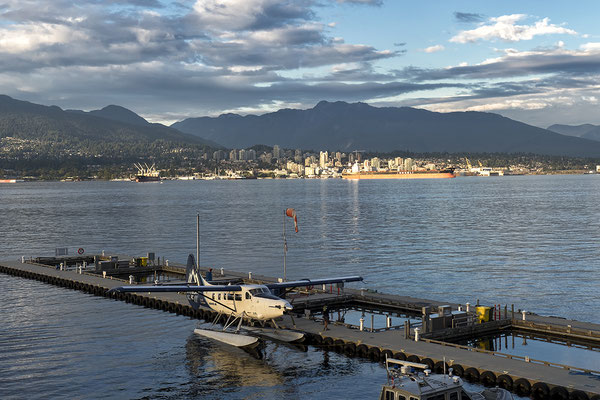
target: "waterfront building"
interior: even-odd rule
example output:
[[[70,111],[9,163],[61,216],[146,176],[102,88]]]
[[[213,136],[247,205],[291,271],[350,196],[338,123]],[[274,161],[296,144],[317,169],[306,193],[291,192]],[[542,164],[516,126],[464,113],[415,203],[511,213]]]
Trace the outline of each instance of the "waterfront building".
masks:
[[[404,170],[408,171],[412,171],[413,169],[413,159],[411,158],[406,158],[404,161]]]
[[[377,157],[375,157],[371,159],[371,167],[373,171],[377,171],[380,170],[381,166],[381,160]]]
[[[249,161],[255,161],[256,159],[256,151],[253,149],[248,149],[246,152],[246,159]]]
[[[295,152],[294,157],[294,161],[297,163],[301,163],[302,161],[302,151],[300,149],[296,149]]]
[[[369,161],[368,159],[363,162],[363,170],[368,172],[372,171],[372,168],[370,160]]]
[[[238,160],[241,161],[246,161],[247,159],[246,151],[245,149],[241,149],[238,154]]]
[[[229,156],[229,160],[232,161],[237,161],[238,159],[238,151],[235,149],[234,149],[230,151]]]

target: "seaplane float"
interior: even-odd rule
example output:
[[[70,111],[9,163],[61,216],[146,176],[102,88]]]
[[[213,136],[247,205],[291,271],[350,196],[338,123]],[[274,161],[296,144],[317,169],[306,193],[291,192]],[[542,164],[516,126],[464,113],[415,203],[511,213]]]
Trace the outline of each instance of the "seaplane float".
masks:
[[[193,331],[197,334],[238,347],[253,347],[257,345],[259,340],[258,336],[264,336],[284,342],[297,342],[303,339],[303,333],[289,329],[281,329],[274,320],[293,310],[293,305],[282,297],[290,290],[296,288],[338,283],[354,282],[364,280],[359,276],[353,276],[316,279],[306,279],[264,284],[229,284],[225,285],[213,284],[202,277],[191,253],[187,259],[186,278],[186,283],[180,284],[133,285],[118,287],[110,290],[116,292],[162,292],[185,293],[190,305],[195,309],[205,306],[218,313],[212,324],[213,328],[222,317],[228,317],[221,329],[204,329],[198,328]],[[245,326],[241,327],[244,321],[250,322]],[[270,322],[273,328],[266,326]]]

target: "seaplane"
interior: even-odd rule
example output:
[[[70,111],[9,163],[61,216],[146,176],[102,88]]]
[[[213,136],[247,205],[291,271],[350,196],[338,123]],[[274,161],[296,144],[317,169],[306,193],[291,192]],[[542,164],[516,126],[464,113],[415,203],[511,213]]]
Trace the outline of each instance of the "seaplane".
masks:
[[[185,293],[190,304],[195,310],[204,305],[217,312],[217,316],[213,322],[213,326],[219,321],[222,316],[227,316],[227,320],[220,331],[215,329],[195,329],[194,333],[238,347],[252,347],[258,344],[258,337],[253,335],[265,336],[285,342],[294,342],[303,339],[303,333],[279,328],[275,320],[294,309],[291,303],[276,294],[283,296],[291,289],[303,287],[311,287],[320,285],[362,281],[362,276],[352,276],[317,279],[306,279],[264,284],[245,284],[231,285],[213,284],[202,277],[191,253],[187,259],[186,276],[186,283],[176,284],[136,285],[118,287],[110,290],[116,292],[168,292]],[[242,323],[245,319],[252,325],[256,321],[261,327],[247,326],[242,329]],[[269,321],[274,329],[265,326]],[[237,322],[237,327],[233,328]]]

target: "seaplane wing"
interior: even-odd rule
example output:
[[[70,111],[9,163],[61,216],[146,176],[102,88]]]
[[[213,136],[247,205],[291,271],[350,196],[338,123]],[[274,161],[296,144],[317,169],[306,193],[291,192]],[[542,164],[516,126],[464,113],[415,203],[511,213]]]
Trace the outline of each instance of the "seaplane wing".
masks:
[[[341,277],[318,279],[302,279],[302,280],[265,284],[270,289],[281,289],[286,288],[305,287],[328,284],[361,281],[364,279],[360,276],[349,276],[345,277]]]
[[[110,292],[237,292],[242,291],[242,287],[239,285],[212,285],[208,286],[192,285],[133,285],[131,286],[122,286],[111,289]]]

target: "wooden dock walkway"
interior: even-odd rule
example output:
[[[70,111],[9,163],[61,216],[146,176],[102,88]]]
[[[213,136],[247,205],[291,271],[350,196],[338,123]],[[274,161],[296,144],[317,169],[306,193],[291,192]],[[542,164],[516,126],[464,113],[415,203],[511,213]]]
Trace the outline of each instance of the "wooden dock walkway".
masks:
[[[353,329],[331,322],[329,330],[324,331],[321,322],[313,318],[284,316],[281,325],[307,333],[307,344],[327,347],[351,356],[359,356],[380,360],[388,356],[429,364],[435,370],[442,370],[444,360],[457,373],[473,381],[491,385],[500,385],[523,395],[531,394],[536,398],[554,398],[600,400],[600,372],[531,360],[526,361],[521,357],[510,358],[491,352],[424,339],[419,341],[405,338],[404,330],[393,329],[373,331]],[[23,277],[103,296],[200,319],[211,320],[217,314],[207,309],[195,310],[189,306],[185,296],[177,293],[107,293],[110,289],[124,285],[126,281],[84,271],[80,274],[77,270],[62,271],[46,265],[15,261],[0,261],[0,272]],[[306,309],[325,302],[329,304],[361,300],[374,306],[383,306],[400,311],[416,311],[425,306],[437,306],[443,303],[422,299],[376,293],[370,291],[345,289],[342,294],[321,292],[312,295],[300,296],[293,301],[295,306],[303,301]],[[526,321],[515,321],[515,326],[547,332],[562,332],[600,339],[600,325],[551,317],[527,315]],[[246,273],[214,271],[216,279],[250,279]],[[253,275],[251,282],[275,282],[275,278]]]

